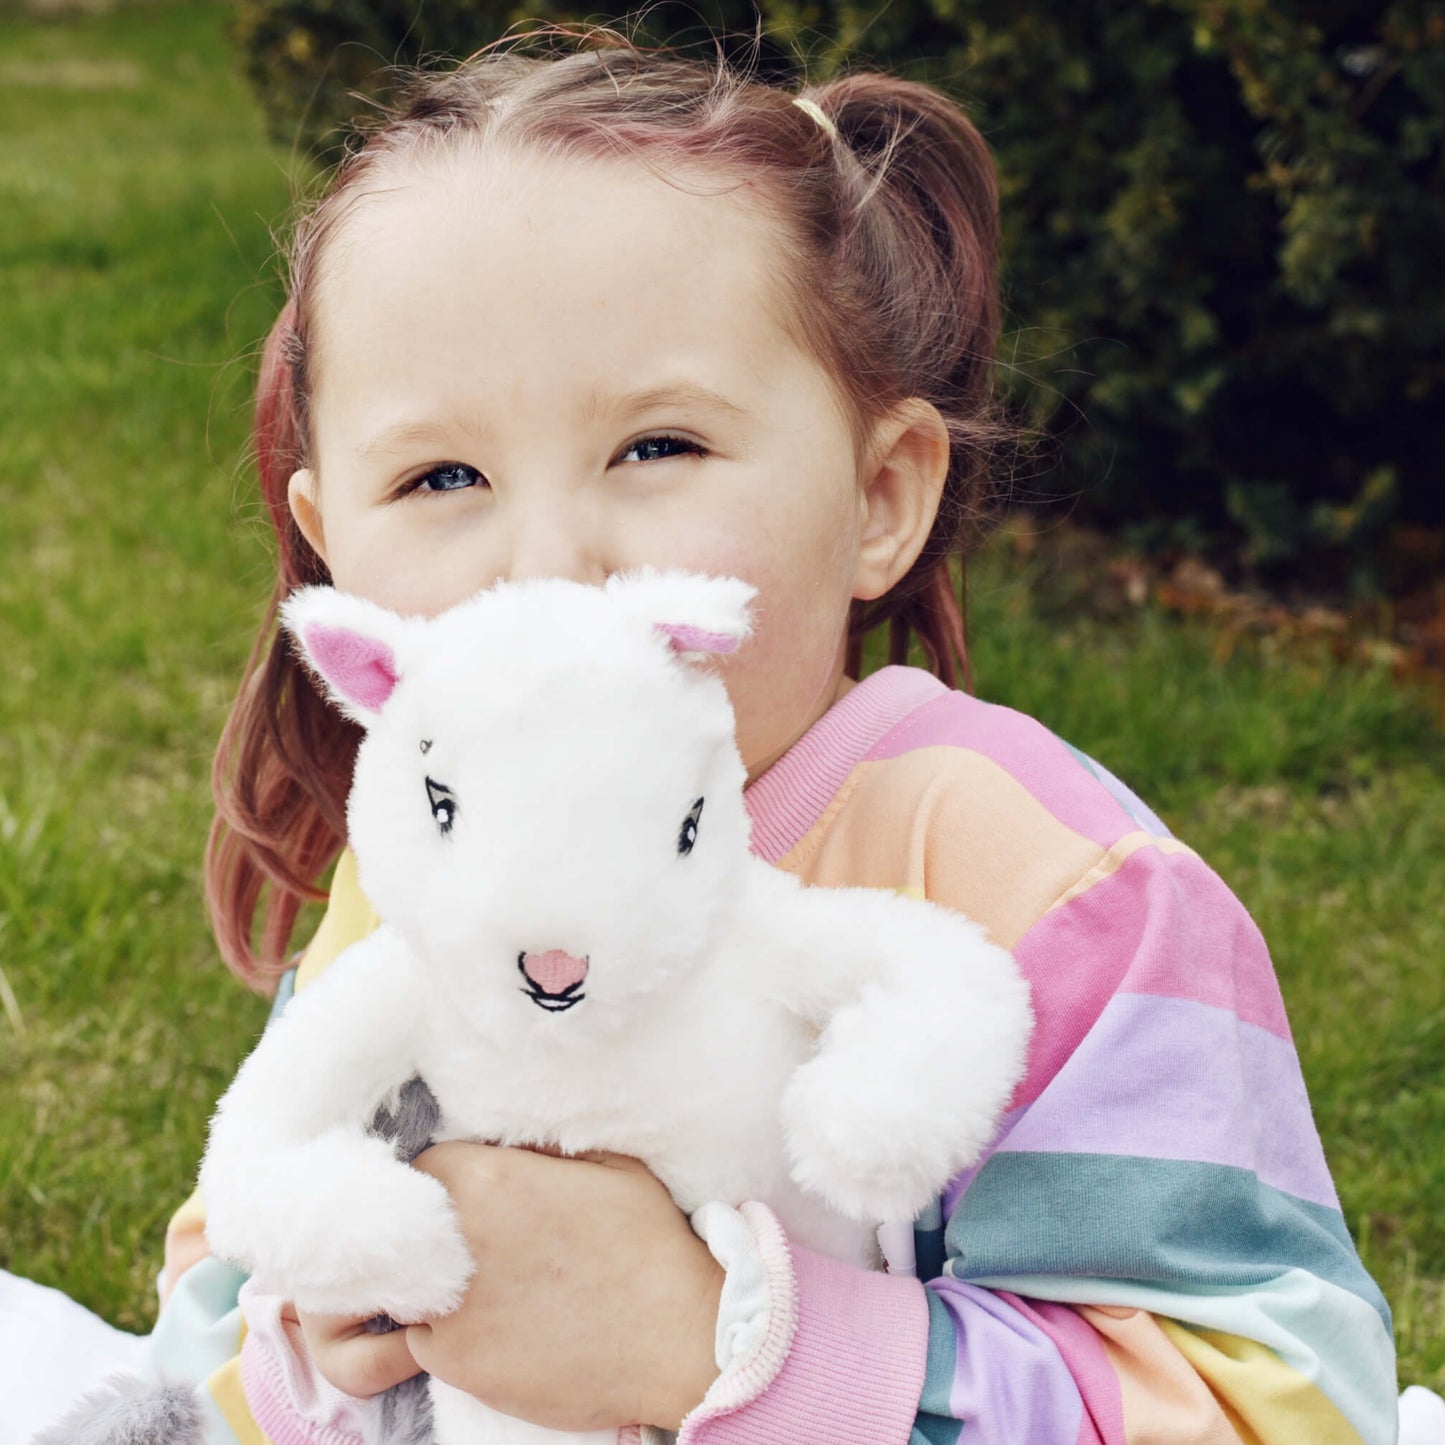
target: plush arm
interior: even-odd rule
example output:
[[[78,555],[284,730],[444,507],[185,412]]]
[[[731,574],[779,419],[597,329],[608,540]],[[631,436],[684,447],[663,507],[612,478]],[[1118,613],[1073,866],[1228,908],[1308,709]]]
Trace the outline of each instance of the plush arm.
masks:
[[[768,961],[767,992],[821,1029],[817,1054],[797,1071],[783,1101],[795,1176],[842,1212],[862,1220],[912,1219],[951,1176],[977,1160],[997,1132],[1000,1116],[1023,1073],[1031,1022],[1027,986],[1007,951],[990,942],[981,928],[951,910],[879,890],[805,888],[789,875],[758,866],[759,906],[750,914],[767,920],[768,932],[749,952]]]
[[[393,932],[383,928],[356,945],[285,1011],[248,1059],[218,1106],[199,1180],[206,1204],[207,1236],[214,1251],[252,1270],[264,1288],[290,1296],[303,1309],[329,1313],[386,1312],[405,1320],[454,1308],[472,1267],[443,1186],[395,1160],[390,1144],[365,1132],[367,1123],[383,1098],[406,1082],[416,1068],[420,1022],[416,1003],[421,992],[410,953]]]

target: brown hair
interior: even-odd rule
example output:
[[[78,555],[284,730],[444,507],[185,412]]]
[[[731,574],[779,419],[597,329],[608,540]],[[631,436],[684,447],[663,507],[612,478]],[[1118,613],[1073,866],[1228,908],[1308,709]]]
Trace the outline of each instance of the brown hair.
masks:
[[[888,622],[890,661],[904,661],[915,638],[932,669],[951,686],[968,678],[962,608],[951,583],[950,560],[967,552],[981,531],[1000,428],[993,403],[992,361],[1000,323],[996,281],[997,191],[991,155],[977,130],[948,98],[928,86],[875,74],[850,75],[803,91],[811,107],[795,105],[793,94],[723,64],[709,65],[634,46],[609,32],[590,32],[558,58],[493,48],[447,73],[418,75],[401,105],[346,154],[324,196],[298,224],[290,256],[290,296],[266,342],[258,385],[254,439],[261,490],[280,541],[277,583],[239,695],[220,741],[213,779],[218,808],[206,858],[207,897],[222,956],[243,978],[262,987],[280,971],[297,913],[345,839],[344,808],[359,731],[324,703],[275,625],[278,603],[296,586],[330,579],[289,513],[287,480],[310,456],[308,401],[318,267],[352,203],[385,167],[468,142],[525,147],[563,156],[632,157],[666,175],[702,171],[727,179],[749,177],[793,242],[784,283],[792,327],[834,378],[859,436],[891,407],[912,396],[932,402],[945,421],[951,442],[950,464],[935,525],[915,565],[886,596],[855,607],[850,623],[849,669],[858,669],[864,634]],[[259,949],[251,934],[265,894]]]

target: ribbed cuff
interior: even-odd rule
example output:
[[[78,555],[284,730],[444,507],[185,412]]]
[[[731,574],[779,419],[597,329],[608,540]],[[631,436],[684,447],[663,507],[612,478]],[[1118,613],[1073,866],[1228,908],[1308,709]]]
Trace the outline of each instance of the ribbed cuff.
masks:
[[[927,1362],[928,1310],[922,1285],[915,1279],[897,1278],[844,1264],[789,1243],[773,1213],[759,1204],[744,1204],[741,1211],[756,1235],[768,1278],[771,1307],[767,1329],[755,1351],[723,1372],[699,1407],[683,1422],[677,1445],[775,1445],[779,1441],[826,1441],[837,1445],[906,1445],[917,1415]]]
[[[241,1350],[242,1387],[254,1421],[274,1445],[365,1445],[363,1415],[374,1406],[369,1402],[346,1396],[318,1375],[294,1324],[289,1331],[280,1317],[280,1301],[253,1289],[249,1281],[240,1294],[248,1331]]]

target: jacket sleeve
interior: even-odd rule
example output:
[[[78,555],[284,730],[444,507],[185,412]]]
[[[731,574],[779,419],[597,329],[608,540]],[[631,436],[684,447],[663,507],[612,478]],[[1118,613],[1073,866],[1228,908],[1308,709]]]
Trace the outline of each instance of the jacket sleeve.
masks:
[[[1027,1074],[989,1154],[914,1225],[919,1272],[927,1282],[867,1275],[774,1240],[772,1351],[732,1365],[682,1431],[681,1445],[747,1445],[767,1439],[818,1438],[868,1445],[970,1441],[1065,1445],[1246,1440],[1266,1445],[1391,1445],[1397,1412],[1389,1310],[1350,1242],[1323,1159],[1272,968],[1259,932],[1219,878],[1175,840],[1134,834],[1079,877],[1017,942],[1014,953],[1032,985],[1038,1021]]]
[[[174,1214],[167,1229],[164,1266],[159,1283],[162,1307],[152,1339],[152,1362],[164,1377],[197,1385],[205,1414],[206,1445],[353,1445],[355,1422],[310,1367],[298,1340],[279,1319],[279,1302],[245,1293],[246,1275],[211,1255],[205,1240],[205,1206],[198,1190]],[[350,944],[376,928],[377,917],[359,888],[353,856],[345,850],[337,861],[326,914],[299,964],[281,978],[270,1017],[277,1018],[295,992],[321,972]],[[259,1399],[268,1427],[262,1430],[251,1397]]]

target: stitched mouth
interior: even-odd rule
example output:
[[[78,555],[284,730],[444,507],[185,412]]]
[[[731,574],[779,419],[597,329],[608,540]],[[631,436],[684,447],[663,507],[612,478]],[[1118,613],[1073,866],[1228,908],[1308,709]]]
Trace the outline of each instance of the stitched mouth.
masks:
[[[524,951],[518,954],[518,967],[524,978],[524,985],[521,990],[537,1005],[548,1012],[563,1012],[585,999],[585,994],[582,990],[582,980],[569,984],[558,992],[548,992],[527,975]]]

